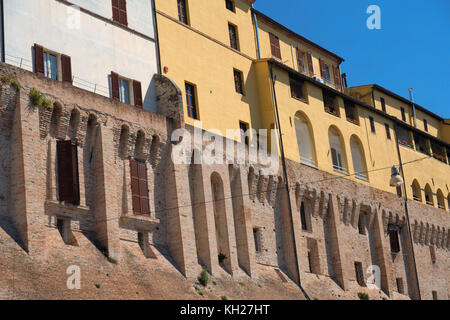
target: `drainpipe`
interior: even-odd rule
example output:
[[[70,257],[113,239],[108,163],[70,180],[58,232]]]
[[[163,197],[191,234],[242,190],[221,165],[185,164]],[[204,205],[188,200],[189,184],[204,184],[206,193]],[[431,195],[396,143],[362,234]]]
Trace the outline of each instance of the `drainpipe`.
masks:
[[[156,9],[155,0],[152,0],[153,13],[154,27],[154,35],[156,47],[157,61],[158,61],[157,66],[158,70],[158,74],[162,74],[161,59],[160,50],[159,35],[158,31],[157,14]]]
[[[259,36],[258,25],[258,21],[255,13],[253,13],[253,17],[255,32],[256,36],[257,48],[257,53],[258,59],[261,59],[260,43]]]
[[[1,18],[1,25],[2,33],[1,38],[2,36],[1,51],[1,60],[4,64],[6,62],[5,43],[5,34],[4,11],[4,1],[2,0],[0,0]]]
[[[299,267],[299,262],[297,254],[297,246],[295,237],[293,219],[293,215],[291,203],[290,191],[285,158],[283,140],[282,132],[280,122],[277,101],[276,93],[275,88],[275,81],[273,73],[273,69],[270,65],[270,72],[272,84],[272,89],[274,102],[273,107],[274,105],[274,111],[276,118],[280,143],[281,158],[282,158],[283,173],[285,180],[285,184],[287,195],[288,206],[291,222],[291,231],[293,236],[294,252],[297,273],[298,279],[298,284],[301,290],[307,299],[311,300],[309,296],[302,286],[301,281]]]
[[[411,100],[412,105],[414,120],[414,127],[418,128],[417,127],[417,121],[415,107],[413,96],[413,88],[410,88],[408,89],[410,97],[410,102]]]
[[[415,256],[414,245],[411,226],[410,222],[408,206],[408,200],[406,182],[402,160],[399,144],[397,136],[397,125],[398,124],[394,123],[394,128],[398,158],[399,158],[400,170],[403,178],[404,196],[405,213],[409,235],[409,239],[411,247],[411,251],[415,276],[417,289],[417,294],[418,300],[421,300],[421,295],[418,276],[417,267]]]

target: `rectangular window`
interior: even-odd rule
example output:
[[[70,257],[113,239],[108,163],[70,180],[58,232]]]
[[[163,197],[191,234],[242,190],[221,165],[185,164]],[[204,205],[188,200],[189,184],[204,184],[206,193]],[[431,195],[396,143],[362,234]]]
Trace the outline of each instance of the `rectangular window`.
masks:
[[[119,98],[121,102],[128,104],[130,104],[130,85],[129,81],[121,78],[119,80]]]
[[[230,41],[230,45],[233,49],[238,50],[239,50],[239,46],[237,28],[235,25],[229,24],[228,25],[229,33]]]
[[[382,111],[386,113],[386,105],[385,100],[384,98],[380,98],[382,109]]]
[[[262,251],[261,242],[261,232],[259,228],[254,228],[253,231],[254,238],[255,250],[258,254],[259,253]]]
[[[365,287],[366,285],[364,281],[363,269],[362,264],[361,262],[356,262],[354,263],[355,269],[356,279],[358,283],[361,287]]]
[[[346,169],[345,169],[343,164],[342,157],[341,153],[334,148],[331,148],[331,152],[333,167],[335,171],[342,173],[346,173]]]
[[[366,235],[366,213],[362,211],[361,210],[359,217],[358,224],[358,228],[359,234],[364,235]]]
[[[433,300],[438,300],[438,296],[437,291],[432,291],[432,296]]]
[[[58,60],[56,55],[46,52],[44,52],[44,76],[51,79],[56,80],[58,80]]]
[[[196,93],[195,86],[192,85],[187,83],[185,85],[186,95],[187,113],[189,117],[194,119],[198,119],[196,97]]]
[[[148,182],[147,173],[147,167],[145,162],[138,161],[131,157],[130,161],[131,183],[133,213],[136,215],[150,215],[149,198]]]
[[[234,1],[230,0],[225,0],[226,8],[227,9],[233,12],[235,12],[235,8]]]
[[[323,90],[323,98],[325,110],[326,112],[338,117],[339,117],[339,108],[337,104],[337,100],[335,95],[329,91]]]
[[[130,104],[134,104],[136,107],[141,108],[143,107],[142,92],[141,83],[138,81],[125,78],[114,72],[111,72],[111,96],[114,100],[119,101],[123,103]]]
[[[248,133],[249,125],[247,123],[240,121],[239,123],[239,127],[241,131],[241,143],[244,142],[245,142],[246,145],[249,145],[249,140]]]
[[[234,73],[235,91],[243,95],[244,94],[243,83],[243,76],[241,71],[234,69],[233,73]]]
[[[185,24],[188,24],[187,10],[186,5],[186,0],[177,0],[178,13],[178,17],[179,21]]]
[[[387,139],[390,140],[391,140],[391,135],[389,123],[388,125],[386,122],[385,126]]]
[[[306,73],[306,57],[305,52],[301,51],[302,50],[297,49],[297,54],[298,66],[299,72]]]
[[[276,58],[281,59],[281,54],[279,38],[273,34],[269,32],[269,36],[271,49],[272,56]]]
[[[112,0],[113,20],[113,21],[123,25],[127,27],[127,15],[126,0]]]
[[[300,214],[302,230],[307,231],[308,231],[308,227],[306,214],[304,202],[302,202],[301,205],[300,210]]]
[[[356,113],[356,109],[354,103],[351,102],[347,100],[344,100],[344,103],[346,115],[347,122],[348,121],[354,124],[359,125],[359,120]]]
[[[302,100],[306,100],[305,94],[304,94],[303,90],[304,86],[304,82],[290,77],[290,82],[291,96],[294,98]]]
[[[437,260],[436,255],[436,253],[435,246],[432,245],[428,248],[430,248],[430,255],[432,263],[435,264]]]
[[[402,280],[402,278],[398,278],[396,279],[397,289],[398,293],[403,294],[404,294],[403,278]]]
[[[325,66],[325,74],[327,82],[331,82],[331,74],[329,66],[326,63]]]
[[[400,252],[399,234],[399,230],[397,226],[389,225],[388,228],[389,237],[390,241],[390,248],[392,253],[396,253]]]
[[[59,201],[73,204],[74,205],[79,205],[80,201],[79,179],[78,170],[78,165],[77,146],[69,140],[67,141],[57,141],[57,176]]]
[[[374,118],[373,117],[369,117],[370,122],[371,130],[372,133],[376,133]]]
[[[401,111],[402,121],[406,121],[406,117],[405,110],[403,107],[401,107]]]
[[[424,129],[427,133],[428,131],[428,124],[426,119],[423,119]]]

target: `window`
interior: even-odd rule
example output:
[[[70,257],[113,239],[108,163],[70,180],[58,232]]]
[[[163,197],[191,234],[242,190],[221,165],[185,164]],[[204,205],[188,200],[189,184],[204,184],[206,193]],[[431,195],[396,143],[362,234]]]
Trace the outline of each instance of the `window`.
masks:
[[[327,82],[331,82],[331,75],[329,66],[325,64],[325,74]]]
[[[401,109],[402,121],[406,121],[406,117],[405,110],[402,106]]]
[[[147,173],[147,168],[146,163],[136,160],[132,158],[130,161],[131,183],[132,195],[132,199],[133,213],[136,215],[150,215],[149,199],[149,195]]]
[[[416,146],[416,150],[423,153],[428,154],[430,153],[429,147],[428,146],[427,139],[423,136],[422,135],[415,132],[414,133],[414,141]]]
[[[374,118],[370,116],[369,118],[370,122],[371,130],[372,133],[376,133]]]
[[[290,82],[291,96],[296,99],[303,100],[305,103],[306,101],[306,97],[303,91],[304,87],[304,82],[290,77]]]
[[[398,278],[396,279],[397,289],[398,293],[403,294],[404,294],[403,278],[402,280],[402,278]]]
[[[186,4],[186,0],[177,0],[178,13],[178,17],[179,21],[185,24],[188,24],[187,9]]]
[[[346,117],[347,121],[348,121],[354,124],[359,125],[359,121],[354,103],[351,102],[347,100],[344,100],[344,102]]]
[[[295,118],[295,127],[298,149],[300,157],[300,162],[303,164],[315,167],[316,166],[315,155],[314,143],[311,129],[309,121],[300,113],[296,113]]]
[[[241,142],[245,142],[246,145],[249,145],[249,138],[248,133],[249,125],[246,123],[241,121],[240,120],[239,125],[241,132]]]
[[[434,204],[433,193],[429,184],[428,183],[425,187],[425,196],[426,204],[431,205],[429,206],[434,206]]]
[[[235,8],[234,1],[230,0],[225,0],[226,9],[231,10],[229,11],[235,12]]]
[[[125,78],[114,72],[111,72],[111,90],[112,98],[117,101],[128,104],[132,104],[139,108],[143,108],[142,92],[141,83],[138,81]]]
[[[428,131],[428,124],[426,119],[423,119],[424,129],[427,133]]]
[[[390,241],[390,248],[392,253],[396,253],[400,252],[399,233],[399,227],[394,225],[388,225],[388,230]]]
[[[128,81],[124,79],[119,79],[119,93],[120,101],[127,104],[130,104],[130,85]]]
[[[443,209],[445,209],[445,200],[444,195],[440,189],[437,192],[437,198],[438,208]]]
[[[385,123],[386,135],[388,140],[391,140],[391,135],[390,128],[389,124]]]
[[[62,81],[66,83],[72,83],[72,77],[71,58],[67,55],[55,53],[45,49],[41,46],[35,43],[34,48],[34,66],[35,72],[39,75],[44,76],[50,79]]]
[[[57,141],[57,164],[58,200],[62,202],[70,203],[74,205],[79,205],[80,201],[80,194],[79,183],[78,166],[77,145],[73,144],[71,140],[66,141]]]
[[[366,213],[363,211],[361,211],[359,217],[358,224],[358,228],[359,234],[364,235],[366,235]]]
[[[436,253],[435,246],[432,245],[429,247],[430,251],[430,255],[432,263],[435,264],[437,260],[436,255]]]
[[[414,180],[412,186],[413,195],[413,199],[416,201],[422,202],[421,194],[421,190],[420,186],[417,181],[418,180]]]
[[[329,133],[329,140],[332,160],[333,168],[336,172],[345,173],[347,173],[347,170],[344,164],[343,159],[343,147],[342,147],[340,135],[338,133],[334,128],[330,128]]]
[[[44,76],[51,79],[56,80],[58,80],[58,70],[57,59],[56,55],[46,52],[44,52]]]
[[[309,266],[309,271],[314,274],[320,274],[320,258],[318,252],[318,244],[316,239],[311,238],[307,238],[306,240],[307,244],[307,255]]]
[[[234,72],[234,75],[235,89],[237,93],[244,95],[243,82],[243,76],[241,71],[234,69],[233,74]]]
[[[271,50],[272,56],[276,58],[281,59],[281,54],[279,38],[271,33],[269,33],[269,35]]]
[[[306,60],[305,52],[301,51],[302,50],[297,49],[297,54],[298,66],[299,72],[306,73],[306,63],[305,58]]]
[[[229,33],[230,41],[230,45],[233,49],[238,50],[239,50],[238,35],[236,26],[231,24],[228,24]]]
[[[359,140],[356,136],[352,136],[350,140],[350,144],[352,156],[354,171],[355,177],[358,179],[366,181],[368,180],[368,177],[366,164],[361,142]]]
[[[337,102],[337,96],[332,93],[328,91],[324,90],[322,90],[323,94],[323,98],[325,110],[326,112],[338,117],[340,116],[339,113],[339,108]]]
[[[438,296],[437,291],[432,291],[432,296],[433,300],[438,300]]]
[[[258,254],[259,253],[262,251],[261,242],[261,232],[259,228],[254,228],[253,231],[254,238],[255,250]]]
[[[196,97],[196,93],[195,86],[187,83],[185,85],[186,94],[187,112],[187,113],[189,117],[194,119],[198,119],[197,108]]]
[[[366,285],[364,281],[363,269],[362,264],[361,262],[356,262],[354,263],[355,269],[356,279],[358,284],[362,287],[365,287]]]
[[[126,0],[112,0],[113,21],[123,25],[127,27],[127,15]]]
[[[386,106],[385,99],[381,97],[380,99],[382,108],[383,113],[384,112],[386,112]]]
[[[306,202],[302,201],[300,207],[300,214],[302,230],[312,232],[308,213],[307,212]],[[309,206],[309,203],[308,204]]]

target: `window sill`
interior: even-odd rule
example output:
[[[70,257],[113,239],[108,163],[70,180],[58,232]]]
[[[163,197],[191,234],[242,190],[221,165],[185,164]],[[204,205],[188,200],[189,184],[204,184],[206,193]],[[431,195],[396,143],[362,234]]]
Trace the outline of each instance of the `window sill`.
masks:
[[[359,121],[355,119],[347,118],[347,121],[355,125],[360,126],[360,122]]]
[[[333,170],[338,173],[348,176],[349,176],[349,173],[343,168],[341,168],[333,167]]]
[[[310,104],[309,103],[308,99],[304,98],[299,98],[291,95],[292,98],[298,101],[302,102],[306,104]]]
[[[340,117],[340,115],[338,113],[331,110],[326,107],[325,108],[325,112],[332,115],[336,117]]]
[[[364,176],[356,175],[355,173],[355,178],[357,178],[357,179],[365,182],[369,182],[368,178]]]
[[[121,227],[125,227],[138,229],[144,231],[153,231],[155,226],[156,226],[160,224],[160,220],[152,217],[148,215],[124,215],[120,218],[120,222],[119,226]]]

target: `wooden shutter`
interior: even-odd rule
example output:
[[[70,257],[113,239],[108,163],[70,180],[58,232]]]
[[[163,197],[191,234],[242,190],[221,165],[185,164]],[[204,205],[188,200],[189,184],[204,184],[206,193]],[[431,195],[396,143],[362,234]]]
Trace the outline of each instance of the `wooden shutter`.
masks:
[[[321,75],[321,77],[325,82],[327,78],[326,75],[326,69],[324,61],[321,59],[319,59],[320,69]]]
[[[119,0],[119,22],[124,25],[127,26],[127,13],[126,4],[126,0]]]
[[[113,21],[118,22],[120,21],[119,4],[119,0],[112,0],[112,5],[113,17]]]
[[[339,67],[334,67],[334,80],[336,88],[341,88],[340,76],[340,72]]]
[[[59,201],[76,202],[76,195],[74,169],[76,164],[74,164],[74,149],[71,140],[67,141],[57,141],[57,147],[58,185]]]
[[[43,76],[44,74],[44,48],[41,46],[37,44],[34,44],[34,59],[35,73],[36,73]]]
[[[119,76],[117,73],[113,72],[111,72],[111,90],[112,98],[115,100],[120,101],[119,84]]]
[[[310,75],[314,75],[314,71],[313,66],[312,56],[310,52],[307,53],[308,66],[308,70]]]
[[[297,56],[298,68],[299,72],[303,72],[305,71],[303,67],[305,65],[304,56],[303,56],[304,54],[301,50],[297,48]]]
[[[280,47],[279,38],[271,33],[269,33],[269,34],[271,49],[272,56],[277,57],[275,58],[281,59],[281,54]]]
[[[133,80],[133,86],[134,102],[136,107],[143,108],[142,92],[141,83],[138,81]]]
[[[134,215],[150,215],[149,198],[148,182],[147,173],[147,168],[145,162],[140,162],[134,159],[130,159],[131,177],[132,200],[133,210]]]
[[[69,56],[65,55],[61,55],[61,61],[62,77],[62,81],[68,83],[72,84],[72,74],[71,63],[71,59]]]

